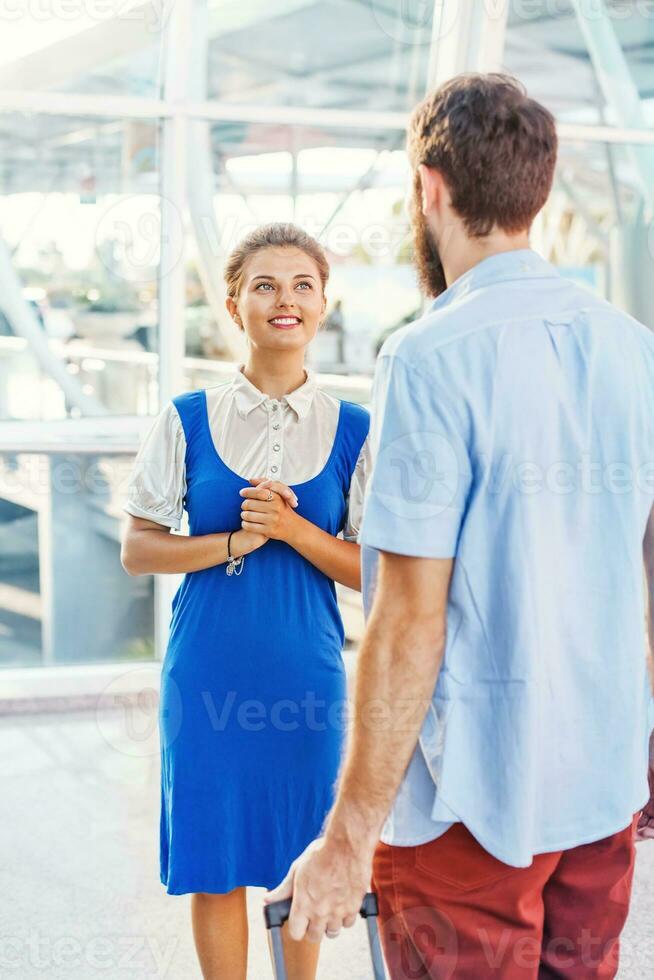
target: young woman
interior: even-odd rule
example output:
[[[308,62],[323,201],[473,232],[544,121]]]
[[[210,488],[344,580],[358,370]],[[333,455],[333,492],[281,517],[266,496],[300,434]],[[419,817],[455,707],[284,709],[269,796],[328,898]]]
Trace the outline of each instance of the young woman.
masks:
[[[162,756],[160,848],[161,880],[170,894],[191,893],[194,938],[205,980],[246,980],[248,936],[246,886],[276,887],[297,855],[319,834],[333,798],[345,734],[345,678],[341,652],[345,635],[336,600],[335,581],[360,590],[359,547],[356,540],[368,463],[369,412],[354,403],[332,397],[318,387],[313,373],[304,368],[305,353],[325,314],[328,265],[320,244],[293,225],[273,224],[254,231],[231,253],[225,271],[228,311],[247,337],[248,355],[228,383],[179,395],[164,408],[138,452],[125,509],[129,515],[121,559],[130,574],[186,572],[173,600],[170,636],[162,669],[160,711]],[[291,980],[314,980],[319,945],[283,938]],[[190,536],[168,534],[180,525],[183,506],[188,512]]]

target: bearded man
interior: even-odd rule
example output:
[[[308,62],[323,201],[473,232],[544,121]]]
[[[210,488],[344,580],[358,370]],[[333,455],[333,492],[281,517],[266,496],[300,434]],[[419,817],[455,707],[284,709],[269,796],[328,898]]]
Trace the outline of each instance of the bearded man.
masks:
[[[288,930],[293,938],[331,936],[353,923],[370,879],[379,899],[384,951],[392,979],[428,977],[440,980],[587,980],[616,977],[620,934],[628,913],[634,861],[634,837],[652,832],[654,812],[648,787],[648,745],[653,719],[644,629],[646,607],[654,601],[654,338],[647,328],[562,276],[530,247],[530,229],[551,190],[558,146],[554,118],[511,77],[494,74],[458,76],[425,99],[410,118],[407,148],[415,179],[412,214],[419,282],[434,301],[422,318],[388,337],[380,353],[372,391],[372,441],[375,461],[360,532],[367,625],[358,660],[352,731],[337,798],[321,837],[305,851],[267,901],[294,895]]]

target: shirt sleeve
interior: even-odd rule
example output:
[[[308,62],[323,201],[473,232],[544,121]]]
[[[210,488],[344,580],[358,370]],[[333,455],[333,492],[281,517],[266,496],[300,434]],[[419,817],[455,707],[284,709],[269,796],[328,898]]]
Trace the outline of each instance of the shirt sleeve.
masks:
[[[370,435],[368,434],[362,446],[350,483],[348,498],[347,510],[343,532],[344,540],[357,542],[360,529],[366,485],[371,472],[372,462],[370,443]]]
[[[128,498],[122,507],[127,513],[156,522],[176,530],[180,530],[183,514],[183,501],[186,493],[185,462],[186,443],[182,424],[174,404],[170,402],[159,414],[142,442],[134,462],[128,487]]]
[[[471,482],[471,467],[462,413],[453,411],[447,385],[425,367],[416,368],[397,355],[382,355],[378,362],[373,384],[371,434],[373,468],[366,492],[359,542],[364,546],[415,557],[454,558]]]

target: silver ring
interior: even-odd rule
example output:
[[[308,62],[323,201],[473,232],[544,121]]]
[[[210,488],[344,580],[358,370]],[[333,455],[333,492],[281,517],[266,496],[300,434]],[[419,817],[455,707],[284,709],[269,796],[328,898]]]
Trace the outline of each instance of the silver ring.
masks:
[[[272,491],[270,490],[269,490],[267,499],[265,500],[268,502],[272,501],[274,495]]]

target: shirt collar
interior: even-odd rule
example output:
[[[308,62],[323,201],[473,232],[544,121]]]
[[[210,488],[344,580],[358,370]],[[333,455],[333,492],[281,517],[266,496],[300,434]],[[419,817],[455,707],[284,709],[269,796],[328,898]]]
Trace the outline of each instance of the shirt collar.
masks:
[[[232,384],[238,412],[243,418],[247,417],[252,410],[261,405],[268,406],[275,400],[258,389],[243,373],[245,364],[239,362]],[[303,384],[291,392],[277,400],[283,404],[288,404],[296,415],[298,420],[304,419],[310,410],[317,387],[316,376],[312,370],[305,367],[306,378]]]
[[[429,308],[429,312],[439,309],[477,289],[503,281],[525,279],[557,277],[559,274],[555,267],[530,248],[526,248],[497,253],[484,259],[463,274],[435,299]]]

